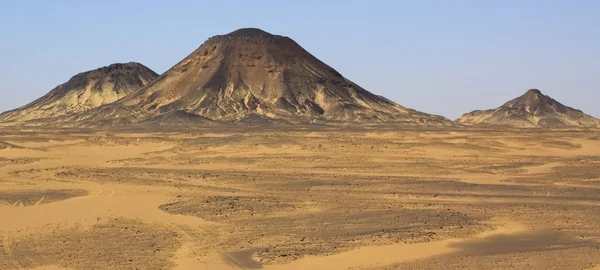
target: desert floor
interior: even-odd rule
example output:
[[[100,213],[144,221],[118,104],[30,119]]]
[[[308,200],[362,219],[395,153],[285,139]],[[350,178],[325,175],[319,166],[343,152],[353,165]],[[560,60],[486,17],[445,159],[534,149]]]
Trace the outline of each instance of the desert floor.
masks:
[[[212,129],[189,131],[165,130],[161,132],[134,130],[93,131],[87,130],[22,130],[0,127],[0,269],[408,269],[600,269],[600,133],[588,131],[497,131],[493,130],[431,131],[380,129],[288,129],[284,128]]]

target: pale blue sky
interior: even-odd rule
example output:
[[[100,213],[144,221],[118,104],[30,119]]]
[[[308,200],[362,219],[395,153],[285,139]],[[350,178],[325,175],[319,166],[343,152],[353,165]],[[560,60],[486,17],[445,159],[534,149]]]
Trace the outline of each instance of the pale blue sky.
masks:
[[[387,97],[404,106],[453,118],[471,110],[496,107],[532,88],[537,88],[567,105],[580,109],[596,117],[600,116],[600,1],[468,0],[442,1],[163,1],[64,1],[0,0],[0,112],[27,104],[77,73],[117,62],[138,61],[161,74],[203,43],[209,36],[227,33],[242,27],[258,27],[272,33],[290,36],[306,49],[350,79],[370,91]]]

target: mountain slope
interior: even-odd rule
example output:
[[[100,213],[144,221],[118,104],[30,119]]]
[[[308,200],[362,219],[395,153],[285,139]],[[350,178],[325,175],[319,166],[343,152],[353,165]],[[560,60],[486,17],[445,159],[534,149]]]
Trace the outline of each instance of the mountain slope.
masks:
[[[600,120],[586,114],[579,110],[564,105],[548,96],[544,95],[538,89],[530,89],[523,95],[506,103],[498,108],[489,110],[478,110],[463,115],[456,122],[467,125],[482,124],[505,125],[516,127],[538,127],[561,128],[596,128],[600,127]]]
[[[74,76],[67,82],[58,86],[42,97],[22,107],[0,114],[0,121],[24,121],[36,119],[56,117],[67,114],[81,112],[109,103],[113,102],[137,90],[159,76],[156,73],[143,65],[138,63],[131,62],[124,64],[115,64],[78,74]]]
[[[247,28],[235,31],[229,34],[210,38],[196,50],[157,79],[142,89],[116,102],[79,115],[73,120],[78,121],[109,121],[116,118],[125,118],[132,122],[139,121],[172,112],[179,111],[221,122],[234,122],[254,117],[283,120],[291,122],[305,122],[313,120],[362,122],[402,122],[432,125],[452,125],[452,122],[440,116],[431,115],[405,108],[389,100],[371,93],[345,78],[335,70],[322,62],[305,50],[290,38],[271,34],[258,29]]]

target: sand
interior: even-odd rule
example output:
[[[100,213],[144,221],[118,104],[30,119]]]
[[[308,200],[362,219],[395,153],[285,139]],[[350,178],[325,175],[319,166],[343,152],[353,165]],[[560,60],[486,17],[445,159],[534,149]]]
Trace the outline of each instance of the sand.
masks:
[[[0,143],[7,146],[0,150],[0,269],[373,269],[598,269],[600,265],[600,216],[595,214],[600,212],[600,139],[598,132],[588,131],[415,130],[372,129],[210,128],[186,131],[94,130],[21,130],[4,126],[0,132]]]

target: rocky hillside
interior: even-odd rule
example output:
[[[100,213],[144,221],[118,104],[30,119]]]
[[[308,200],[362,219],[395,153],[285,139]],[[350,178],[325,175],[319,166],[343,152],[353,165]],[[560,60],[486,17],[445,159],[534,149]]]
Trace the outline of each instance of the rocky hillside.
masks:
[[[0,114],[0,121],[25,121],[35,119],[50,118],[68,114],[82,112],[106,104],[113,102],[127,95],[132,93],[148,83],[158,77],[156,73],[143,65],[138,63],[131,62],[124,64],[115,64],[78,74],[74,76],[68,81],[58,86],[42,97],[22,107]]]
[[[484,124],[499,125],[505,125],[515,127],[525,127],[529,128],[534,127],[561,128],[600,128],[600,120],[584,113],[581,111],[564,105],[550,97],[543,94],[538,89],[530,89],[523,95],[510,101],[495,109],[487,110],[478,110],[463,115],[457,122],[466,125]]]
[[[208,120],[222,122],[249,122],[279,120],[290,122],[333,121],[377,123],[382,122],[398,122],[425,125],[453,125],[452,121],[440,116],[436,116],[405,108],[383,97],[373,94],[344,77],[338,72],[312,55],[290,38],[269,34],[261,29],[239,29],[229,34],[211,37],[196,50],[154,81],[139,91],[116,102],[79,115],[67,121],[95,123],[112,123],[141,122],[165,114],[170,114],[166,119],[183,116],[186,123],[198,116],[204,123]]]

